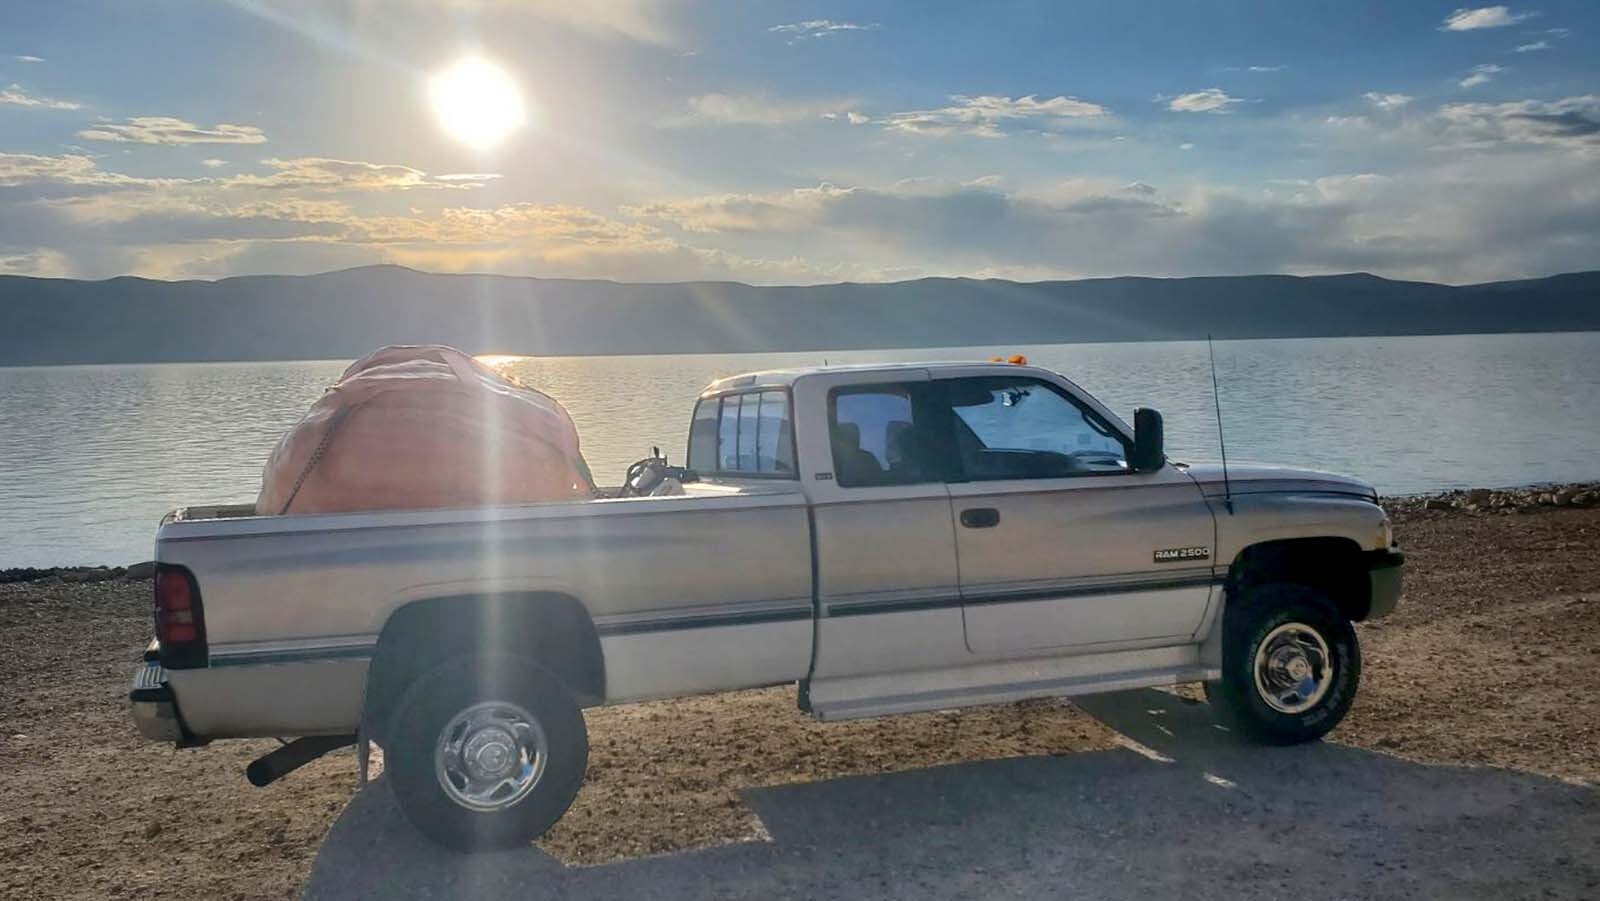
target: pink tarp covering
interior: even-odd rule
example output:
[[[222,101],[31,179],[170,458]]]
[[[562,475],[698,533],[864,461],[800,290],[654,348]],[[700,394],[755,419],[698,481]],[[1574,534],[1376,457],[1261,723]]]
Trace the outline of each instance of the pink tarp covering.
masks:
[[[592,497],[594,487],[580,452],[577,430],[566,410],[552,398],[509,379],[453,347],[425,346],[387,346],[352,364],[277,445],[267,463],[256,509],[258,514],[307,513],[478,506]]]

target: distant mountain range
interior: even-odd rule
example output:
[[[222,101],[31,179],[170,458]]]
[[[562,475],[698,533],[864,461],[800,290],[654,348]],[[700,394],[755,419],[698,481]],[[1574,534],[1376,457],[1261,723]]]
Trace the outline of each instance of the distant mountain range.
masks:
[[[167,282],[128,277],[95,282],[0,275],[0,365],[84,363],[354,358],[387,343],[446,343],[472,351],[546,355],[738,352],[1183,339],[1349,336],[1600,330],[1600,271],[1466,286],[1397,281],[1364,274],[1311,277],[1272,275],[1164,279],[1131,277],[1041,282],[933,278],[891,283],[768,288],[725,282],[622,284],[608,281],[432,274],[391,266],[374,266],[307,276],[249,276],[210,281]]]

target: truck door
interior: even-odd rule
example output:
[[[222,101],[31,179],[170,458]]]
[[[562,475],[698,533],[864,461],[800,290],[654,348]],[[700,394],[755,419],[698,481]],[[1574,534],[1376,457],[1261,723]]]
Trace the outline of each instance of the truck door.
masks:
[[[919,368],[884,372],[838,372],[808,378],[795,385],[795,408],[808,418],[800,423],[799,452],[802,477],[813,506],[818,614],[812,674],[814,693],[827,680],[936,668],[970,660],[964,644],[955,542],[946,480],[947,464],[932,454],[928,443],[938,407],[928,372]]]
[[[1029,373],[943,379],[958,473],[950,488],[955,521],[966,643],[973,655],[1001,656],[1055,648],[1092,649],[1134,643],[1177,643],[1191,640],[1201,626],[1213,593],[1214,521],[1194,480],[1169,465],[1156,472],[1134,473],[1128,462],[1131,438],[1073,388]]]

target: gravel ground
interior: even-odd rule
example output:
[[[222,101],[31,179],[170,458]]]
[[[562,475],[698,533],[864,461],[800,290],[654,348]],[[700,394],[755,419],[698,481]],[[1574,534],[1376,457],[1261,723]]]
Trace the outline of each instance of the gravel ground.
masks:
[[[73,582],[51,579],[0,586],[0,897],[292,897],[298,893],[324,834],[355,788],[353,756],[347,751],[324,759],[261,791],[244,782],[242,768],[272,742],[224,742],[199,751],[178,751],[141,742],[128,720],[124,693],[148,632],[148,581]],[[1334,740],[1418,761],[1510,767],[1600,786],[1600,524],[1600,510],[1547,507],[1512,516],[1416,505],[1396,513],[1398,535],[1409,556],[1406,597],[1393,618],[1361,627],[1365,672],[1357,704]],[[1114,746],[1116,735],[1069,703],[1049,701],[822,726],[797,712],[791,688],[590,711],[592,753],[587,783],[571,812],[540,844],[563,861],[582,864],[738,841],[762,828],[736,794],[741,789],[902,770],[958,761],[1099,750]]]

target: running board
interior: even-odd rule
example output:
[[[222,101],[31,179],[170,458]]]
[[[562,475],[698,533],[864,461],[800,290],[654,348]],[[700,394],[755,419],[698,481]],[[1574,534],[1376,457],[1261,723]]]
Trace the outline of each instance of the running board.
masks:
[[[1218,669],[1201,665],[1194,645],[1180,647],[1101,654],[1076,657],[994,663],[957,669],[811,680],[807,691],[811,712],[818,720],[833,721],[1003,703],[1037,698],[1066,697],[1171,685],[1221,678]]]

